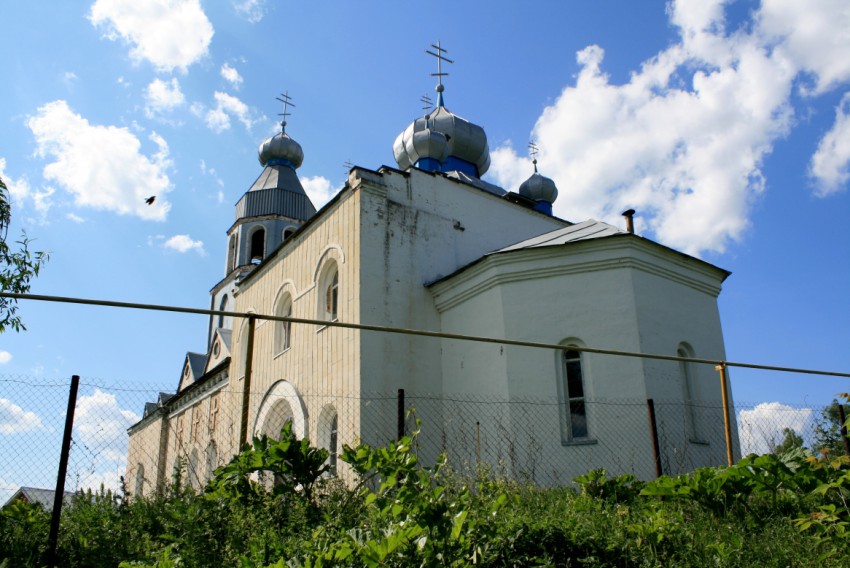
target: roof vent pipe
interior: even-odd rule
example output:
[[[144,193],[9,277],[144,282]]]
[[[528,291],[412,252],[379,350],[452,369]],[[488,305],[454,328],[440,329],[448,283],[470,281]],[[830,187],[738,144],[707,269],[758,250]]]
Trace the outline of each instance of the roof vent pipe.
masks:
[[[629,234],[634,234],[634,222],[633,217],[635,213],[635,209],[628,209],[621,214],[626,218],[626,228]]]

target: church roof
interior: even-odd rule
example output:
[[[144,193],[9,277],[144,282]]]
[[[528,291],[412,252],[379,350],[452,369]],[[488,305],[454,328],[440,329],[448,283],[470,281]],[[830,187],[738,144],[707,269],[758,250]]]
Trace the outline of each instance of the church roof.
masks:
[[[248,191],[242,197],[236,205],[236,219],[269,215],[283,215],[294,219],[305,220],[311,217],[316,213],[316,209],[307,195],[294,169],[285,165],[274,165],[270,164],[265,166],[262,172]]]
[[[203,375],[206,355],[194,352],[188,352],[187,355],[193,376],[197,378]]]
[[[36,503],[41,505],[44,509],[49,511],[53,509],[56,494],[56,490],[22,486],[11,496],[3,506],[4,508],[16,501],[21,500],[27,503]],[[69,499],[74,493],[65,491],[65,499]]]
[[[592,219],[575,224],[534,237],[495,251],[494,253],[504,252],[548,246],[562,245],[567,243],[611,236],[628,233],[612,225]]]

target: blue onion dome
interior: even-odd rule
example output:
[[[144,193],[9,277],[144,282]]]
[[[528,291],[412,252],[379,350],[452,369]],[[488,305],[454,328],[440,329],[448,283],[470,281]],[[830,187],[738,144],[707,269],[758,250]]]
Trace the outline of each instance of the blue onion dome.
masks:
[[[273,165],[285,165],[295,169],[301,166],[304,156],[302,147],[283,131],[263,141],[259,146],[258,153],[259,160],[262,166]]]
[[[553,203],[556,199],[558,195],[558,190],[553,180],[538,173],[537,168],[537,159],[533,160],[535,172],[519,186],[519,194],[538,202]]]
[[[393,146],[394,156],[401,170],[414,166],[433,171],[462,171],[475,177],[481,177],[488,169],[490,165],[489,149],[485,132],[482,128],[454,114],[440,104],[433,113],[417,119],[398,135]]]

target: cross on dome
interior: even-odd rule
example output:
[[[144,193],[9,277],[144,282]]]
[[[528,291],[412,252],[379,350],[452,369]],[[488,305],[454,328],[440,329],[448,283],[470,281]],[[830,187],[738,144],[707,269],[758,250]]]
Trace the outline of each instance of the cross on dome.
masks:
[[[288,90],[284,93],[280,93],[282,94],[278,97],[275,99],[283,103],[283,113],[278,113],[278,116],[282,116],[281,125],[281,132],[285,134],[286,117],[292,114],[287,112],[288,107],[295,107],[294,102],[293,104],[291,98],[288,94]]]
[[[442,94],[444,90],[442,79],[443,76],[448,76],[448,73],[442,72],[442,62],[453,63],[455,62],[443,55],[448,52],[441,47],[441,42],[438,40],[436,44],[431,44],[431,47],[437,51],[435,52],[426,49],[425,52],[430,55],[436,58],[437,62],[437,73],[432,73],[431,76],[436,76],[438,79],[438,84],[436,90],[438,93],[438,106],[444,106]]]

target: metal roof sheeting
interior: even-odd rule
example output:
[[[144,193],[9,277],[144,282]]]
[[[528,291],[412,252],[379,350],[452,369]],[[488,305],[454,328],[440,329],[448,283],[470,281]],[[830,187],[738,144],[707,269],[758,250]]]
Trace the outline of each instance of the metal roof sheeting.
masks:
[[[603,222],[592,219],[586,221],[543,234],[520,242],[493,252],[498,253],[532,248],[561,245],[572,242],[601,238],[628,233],[618,228]]]
[[[278,165],[265,166],[263,171],[248,191],[242,197],[236,205],[236,219],[269,215],[279,215],[295,219],[304,220],[308,219],[316,213],[316,209],[305,192],[294,170],[290,167]]]

